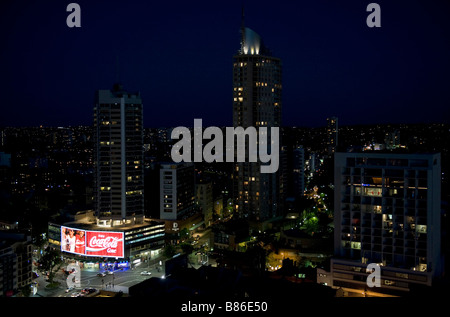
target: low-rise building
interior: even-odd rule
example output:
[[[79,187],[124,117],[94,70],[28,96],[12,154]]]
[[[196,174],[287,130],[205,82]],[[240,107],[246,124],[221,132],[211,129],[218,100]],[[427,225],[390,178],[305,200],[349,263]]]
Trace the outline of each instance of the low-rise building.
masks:
[[[81,221],[68,222],[63,224],[49,223],[48,228],[48,234],[50,245],[55,248],[60,250],[66,256],[88,261],[97,260],[108,258],[115,260],[120,260],[128,266],[139,263],[143,260],[148,260],[153,258],[160,254],[165,244],[165,225],[164,221],[145,219],[143,223],[131,225],[130,224],[111,227],[102,227],[93,222],[79,222]]]

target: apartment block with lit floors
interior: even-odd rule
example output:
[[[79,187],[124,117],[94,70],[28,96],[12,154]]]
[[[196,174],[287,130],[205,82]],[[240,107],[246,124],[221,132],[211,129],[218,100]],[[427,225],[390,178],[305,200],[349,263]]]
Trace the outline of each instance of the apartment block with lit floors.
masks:
[[[281,127],[281,114],[282,102],[281,98],[282,86],[281,80],[282,72],[281,59],[272,56],[270,51],[265,47],[261,38],[256,32],[242,25],[241,30],[241,49],[233,58],[233,127],[253,127],[257,129],[261,127],[268,127],[268,140],[270,140],[270,127]],[[282,200],[280,196],[282,191],[282,185],[280,181],[280,173],[260,173],[260,163],[248,163],[248,145],[246,145],[246,163],[236,163],[234,167],[234,195],[236,211],[240,217],[260,221],[276,217],[280,210]]]
[[[48,223],[49,245],[54,248],[61,251],[64,257],[78,260],[91,267],[107,265],[107,259],[114,259],[113,267],[130,268],[144,260],[148,260],[159,256],[165,242],[165,223],[154,219],[144,219],[143,152],[143,106],[140,92],[127,92],[120,84],[115,84],[112,90],[97,90],[95,99],[94,116],[94,211],[80,211],[71,219],[61,220],[54,218]],[[104,247],[107,242],[108,248]]]
[[[162,163],[160,171],[160,219],[167,220],[175,220],[180,219],[193,213],[195,204],[195,171],[193,163]]]
[[[420,286],[431,286],[434,278],[442,276],[441,235],[441,154],[411,154],[383,153],[337,153],[335,155],[335,208],[334,257],[331,262],[331,271],[333,278],[333,286],[348,289],[367,289],[367,275],[366,268],[369,263],[378,263],[381,268],[381,288],[370,288],[371,292],[400,294]]]
[[[115,84],[112,90],[101,90],[97,91],[94,110],[95,166],[95,185],[94,189],[95,209],[98,225],[109,226],[119,225],[128,223],[132,224],[142,222],[144,213],[143,184],[143,107],[140,92],[132,93],[125,91],[121,85]]]

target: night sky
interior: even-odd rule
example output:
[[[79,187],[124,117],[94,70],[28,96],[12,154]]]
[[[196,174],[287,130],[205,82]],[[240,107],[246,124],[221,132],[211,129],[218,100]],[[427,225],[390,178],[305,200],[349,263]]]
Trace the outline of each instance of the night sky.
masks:
[[[449,1],[411,0],[354,0],[264,1],[260,0],[140,1],[47,0],[43,1],[2,0],[0,6],[0,126],[50,126],[91,125],[95,90],[110,89],[118,76],[127,91],[140,91],[144,102],[144,121],[146,127],[193,125],[194,118],[203,118],[203,126],[232,126],[232,58],[239,48],[242,2],[245,7],[245,25],[259,34],[275,56],[283,61],[283,126],[324,126],[328,116],[339,116],[340,125],[382,123],[450,122],[450,5]],[[81,5],[81,28],[68,28],[66,7],[71,1]],[[381,5],[381,28],[368,28],[366,7],[371,1]],[[119,73],[115,70],[119,59]]]

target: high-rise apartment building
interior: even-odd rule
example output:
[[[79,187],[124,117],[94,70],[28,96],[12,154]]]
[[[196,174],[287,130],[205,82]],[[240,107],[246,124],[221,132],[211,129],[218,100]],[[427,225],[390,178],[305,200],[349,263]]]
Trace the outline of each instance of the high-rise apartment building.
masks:
[[[334,257],[331,264],[334,286],[361,289],[366,288],[366,279],[368,275],[365,269],[369,263],[378,263],[381,268],[381,289],[372,289],[372,291],[394,292],[411,290],[416,285],[431,285],[433,278],[440,276],[442,272],[441,245],[441,157],[439,153],[433,154],[364,153],[335,153],[335,174]]]
[[[167,220],[178,220],[189,215],[193,212],[195,205],[195,171],[193,163],[166,163],[161,164],[160,175],[160,219]]]
[[[327,118],[327,149],[328,155],[334,154],[338,145],[338,118],[336,117],[329,117],[331,118]]]
[[[256,32],[242,25],[241,30],[241,47],[237,55],[233,56],[233,127],[253,127],[257,129],[261,127],[268,127],[268,140],[271,140],[270,127],[281,127],[281,114],[282,102],[281,98],[282,86],[281,80],[282,72],[281,59],[272,56],[269,50],[265,47],[261,38]],[[279,213],[281,200],[280,195],[280,173],[260,173],[260,163],[248,163],[248,144],[247,142],[246,153],[246,163],[236,163],[234,167],[234,195],[236,211],[240,217],[258,220],[264,220],[274,217]],[[267,145],[270,151],[270,144]]]
[[[209,180],[198,179],[196,183],[196,201],[198,206],[202,211],[204,222],[206,227],[208,227],[212,224],[213,220],[213,210],[214,206],[213,195],[213,182]]]
[[[125,91],[121,85],[115,84],[112,90],[97,90],[94,109],[95,171],[95,185],[94,189],[95,209],[98,225],[108,226],[121,225],[129,223],[142,223],[144,214],[143,171],[144,166],[143,157],[143,107],[140,92],[132,93]]]

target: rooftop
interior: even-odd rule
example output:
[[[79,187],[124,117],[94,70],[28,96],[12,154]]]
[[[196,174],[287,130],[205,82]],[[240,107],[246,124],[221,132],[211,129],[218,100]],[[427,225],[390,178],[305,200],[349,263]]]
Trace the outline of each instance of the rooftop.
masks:
[[[143,223],[132,224],[128,224],[116,225],[111,227],[107,226],[99,226],[94,222],[82,221],[84,220],[78,221],[66,222],[62,224],[64,226],[87,230],[98,231],[123,231],[145,227],[151,225],[161,224],[165,224],[164,221],[159,222],[155,220],[151,219],[144,219]]]

